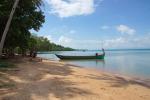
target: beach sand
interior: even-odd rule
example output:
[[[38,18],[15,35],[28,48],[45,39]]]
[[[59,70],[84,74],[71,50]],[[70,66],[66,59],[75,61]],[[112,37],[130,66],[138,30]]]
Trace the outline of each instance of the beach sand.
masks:
[[[0,88],[0,100],[150,100],[150,87],[149,85],[142,82],[139,82],[133,79],[123,77],[107,73],[75,66],[63,63],[63,62],[52,61],[44,60],[41,62],[33,61],[29,61],[28,58],[24,58],[24,60],[22,61],[15,62],[16,66],[17,66],[17,70],[10,72],[1,72],[6,78],[10,82],[14,84],[14,86],[10,88]]]

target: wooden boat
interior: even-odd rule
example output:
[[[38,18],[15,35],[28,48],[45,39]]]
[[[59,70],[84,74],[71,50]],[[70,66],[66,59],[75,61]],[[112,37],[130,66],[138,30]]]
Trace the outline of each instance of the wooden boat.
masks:
[[[72,56],[65,55],[61,55],[55,54],[58,58],[63,59],[71,59],[69,60],[78,59],[104,59],[105,53],[103,49],[101,50],[103,50],[103,54],[98,54],[96,53],[95,55],[91,55],[87,56],[89,55],[85,56],[78,56],[80,55],[76,56],[74,56],[70,55]]]

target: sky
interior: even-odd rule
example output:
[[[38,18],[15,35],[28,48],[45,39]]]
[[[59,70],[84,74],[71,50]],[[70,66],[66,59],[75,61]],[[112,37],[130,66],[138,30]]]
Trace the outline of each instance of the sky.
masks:
[[[41,28],[38,32],[32,31],[35,33],[39,36],[43,36],[48,38],[50,41],[67,47],[71,47],[77,49],[99,49],[103,48],[110,49],[123,49],[146,48],[150,48],[150,0],[44,0],[44,6],[41,6],[45,16],[45,22]]]

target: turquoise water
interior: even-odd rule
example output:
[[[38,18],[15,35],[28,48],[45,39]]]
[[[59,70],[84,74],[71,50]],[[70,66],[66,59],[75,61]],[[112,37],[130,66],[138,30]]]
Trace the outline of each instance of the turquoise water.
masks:
[[[132,77],[146,79],[150,79],[150,50],[122,50],[116,51],[118,50],[113,50],[111,51],[106,51],[106,55],[104,60],[62,60],[65,62],[76,65],[89,68],[93,68],[99,70],[114,73],[124,75]],[[53,54],[57,54],[70,55],[92,55],[100,51],[84,51],[86,52],[80,51],[64,51],[58,52],[60,51],[56,51],[52,52],[44,52],[44,54],[38,54],[38,56],[45,58],[47,58],[53,60],[60,60]]]

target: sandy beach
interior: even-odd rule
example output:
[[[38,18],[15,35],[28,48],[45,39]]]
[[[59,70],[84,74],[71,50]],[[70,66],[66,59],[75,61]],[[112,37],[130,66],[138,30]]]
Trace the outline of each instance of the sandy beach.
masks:
[[[140,82],[136,80],[119,76],[107,73],[75,66],[61,62],[45,60],[42,60],[42,62],[33,61],[29,61],[29,58],[25,58],[21,61],[17,61],[13,63],[15,63],[17,67],[15,70],[11,71],[0,72],[1,78],[0,82],[4,81],[10,83],[14,84],[13,85],[12,87],[1,87],[0,90],[0,100],[150,100],[150,89],[149,80],[146,85],[144,82]]]

